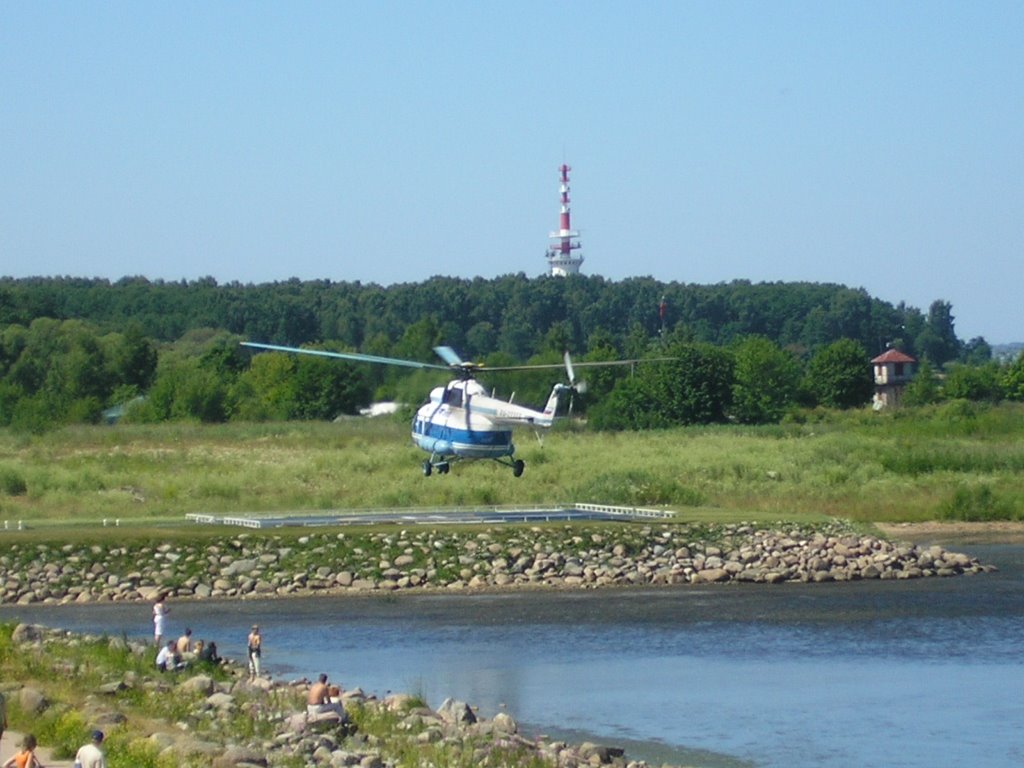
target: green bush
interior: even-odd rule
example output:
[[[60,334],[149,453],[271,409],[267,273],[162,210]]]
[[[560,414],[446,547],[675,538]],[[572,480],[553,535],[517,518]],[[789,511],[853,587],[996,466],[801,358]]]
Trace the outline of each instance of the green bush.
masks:
[[[951,498],[942,504],[939,511],[942,519],[974,522],[1013,519],[1019,518],[1019,514],[1015,514],[1010,504],[998,497],[989,485],[967,486],[960,485],[956,488]]]
[[[627,505],[631,506],[662,505],[699,506],[705,503],[703,495],[694,489],[681,485],[678,481],[641,470],[605,473],[579,485],[573,491],[573,498],[599,503]]]
[[[111,768],[176,768],[182,764],[177,757],[169,754],[164,756],[159,755],[159,748],[154,744],[138,737],[132,738],[127,735],[116,732],[105,740],[106,763]]]
[[[69,758],[74,756],[78,748],[88,740],[90,731],[82,714],[78,710],[67,709],[56,711],[51,709],[40,715],[31,715],[31,730],[40,742],[50,747],[57,758]],[[25,730],[30,730],[26,724]]]
[[[904,442],[880,453],[879,462],[884,469],[898,475],[917,476],[938,472],[975,473],[1019,472],[1024,471],[1024,452],[1008,450],[1004,447],[970,446],[916,446]]]
[[[0,466],[0,494],[11,496],[21,496],[27,494],[27,484],[23,475],[18,471],[12,468],[4,466]]]

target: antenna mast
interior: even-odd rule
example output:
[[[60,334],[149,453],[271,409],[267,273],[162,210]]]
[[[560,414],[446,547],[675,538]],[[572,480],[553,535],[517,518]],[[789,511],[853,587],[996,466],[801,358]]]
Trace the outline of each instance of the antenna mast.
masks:
[[[560,179],[560,198],[561,204],[560,213],[559,230],[550,233],[549,237],[553,242],[547,253],[550,272],[551,276],[566,276],[570,274],[578,274],[584,258],[581,254],[572,253],[581,247],[578,241],[579,232],[572,230],[570,220],[569,172],[571,168],[564,163],[559,167]]]

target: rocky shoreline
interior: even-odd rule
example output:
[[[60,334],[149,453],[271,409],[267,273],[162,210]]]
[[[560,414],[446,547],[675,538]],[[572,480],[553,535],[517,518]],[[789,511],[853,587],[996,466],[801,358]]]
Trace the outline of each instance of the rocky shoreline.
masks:
[[[271,597],[325,593],[366,593],[405,590],[498,590],[524,588],[589,589],[605,587],[730,583],[840,582],[867,579],[904,579],[981,573],[995,569],[968,556],[934,545],[895,543],[881,537],[859,533],[843,522],[814,527],[783,524],[770,528],[745,524],[664,524],[540,527],[494,527],[438,531],[422,527],[354,532],[228,534],[191,543],[179,541],[132,546],[114,540],[92,544],[42,543],[23,548],[14,540],[0,541],[0,602],[10,604],[130,601],[146,601],[161,592],[178,599]]]
[[[57,661],[55,672],[66,680],[59,691],[48,691],[35,684],[4,683],[0,689],[22,711],[40,719],[50,710],[67,711],[70,703],[56,699],[64,690],[84,690],[88,719],[84,725],[115,735],[116,742],[108,738],[107,752],[128,748],[132,742],[170,764],[216,768],[272,768],[280,766],[387,768],[398,765],[549,766],[560,768],[649,768],[645,761],[628,760],[622,748],[588,742],[574,745],[542,736],[532,738],[522,735],[514,718],[505,712],[483,719],[467,703],[447,698],[436,710],[409,694],[391,694],[381,699],[357,689],[343,692],[341,711],[310,715],[303,703],[309,681],[278,682],[267,678],[248,679],[240,665],[230,661],[214,673],[202,670],[160,674],[151,668],[152,647],[118,638],[84,636],[36,625],[20,624],[12,631],[11,642],[18,651],[49,659],[65,658],[55,647],[106,646],[136,659],[139,667],[150,671],[108,671],[99,686],[83,686],[68,661]],[[175,722],[158,721],[135,710],[142,695],[177,701]],[[267,727],[260,735],[245,736],[237,722],[240,715]]]
[[[945,577],[995,570],[973,558],[936,546],[895,543],[837,521],[823,526],[675,524],[467,528],[434,530],[424,527],[347,531],[228,533],[193,541],[159,540],[134,545],[120,541],[22,544],[0,540],[0,602],[10,604],[145,601],[162,592],[179,599],[282,597],[327,593],[384,594],[405,590],[468,591],[516,589],[592,589],[606,587],[711,584],[766,589],[770,584]],[[410,695],[396,694],[380,699],[359,689],[344,692],[345,715],[309,718],[303,710],[304,681],[248,680],[239,665],[232,663],[216,674],[161,675],[152,670],[152,647],[120,638],[95,638],[23,624],[13,631],[12,644],[21,649],[37,649],[38,658],[58,657],[46,647],[106,644],[136,659],[136,671],[110,673],[88,689],[85,707],[92,727],[129,730],[139,718],[128,710],[141,694],[189,702],[186,714],[155,728],[150,717],[143,732],[132,735],[175,764],[216,768],[284,768],[291,765],[378,768],[407,764],[401,756],[428,750],[433,756],[412,764],[437,764],[436,755],[454,758],[450,765],[647,768],[646,762],[629,760],[621,748],[590,743],[573,745],[544,737],[524,737],[511,714],[482,718],[464,702],[448,700],[435,710]],[[23,711],[44,712],[49,694],[30,685],[6,683],[4,693],[16,696]],[[238,725],[240,713],[269,727],[259,736]],[[53,670],[55,680],[74,674],[71,668]]]

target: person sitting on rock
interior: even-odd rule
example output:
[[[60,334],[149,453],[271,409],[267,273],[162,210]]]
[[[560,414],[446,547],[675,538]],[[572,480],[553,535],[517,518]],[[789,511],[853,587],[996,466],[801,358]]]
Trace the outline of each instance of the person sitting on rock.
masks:
[[[165,672],[169,670],[176,671],[181,669],[185,666],[179,654],[177,654],[175,641],[167,641],[167,645],[163,647],[157,656],[156,661],[156,666],[161,672]]]
[[[317,682],[310,687],[307,698],[307,715],[313,716],[332,712],[344,717],[344,710],[340,704],[331,701],[330,690],[328,683],[328,676],[321,672]]]
[[[218,654],[216,643],[211,641],[204,645],[198,652],[198,657],[199,661],[215,665],[221,663],[221,659]]]

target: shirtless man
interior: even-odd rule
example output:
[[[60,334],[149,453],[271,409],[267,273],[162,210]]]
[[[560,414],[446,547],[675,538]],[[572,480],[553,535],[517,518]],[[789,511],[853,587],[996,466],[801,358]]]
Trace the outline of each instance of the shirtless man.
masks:
[[[191,637],[192,631],[190,628],[186,628],[183,635],[177,640],[176,649],[178,655],[183,656],[186,654],[191,652]]]
[[[253,680],[260,676],[261,668],[262,639],[258,625],[254,624],[248,637],[248,642],[247,649],[250,680]]]
[[[330,712],[336,713],[344,716],[344,712],[340,704],[331,701],[327,675],[322,672],[319,676],[318,681],[311,686],[307,698],[307,715],[317,715]]]

